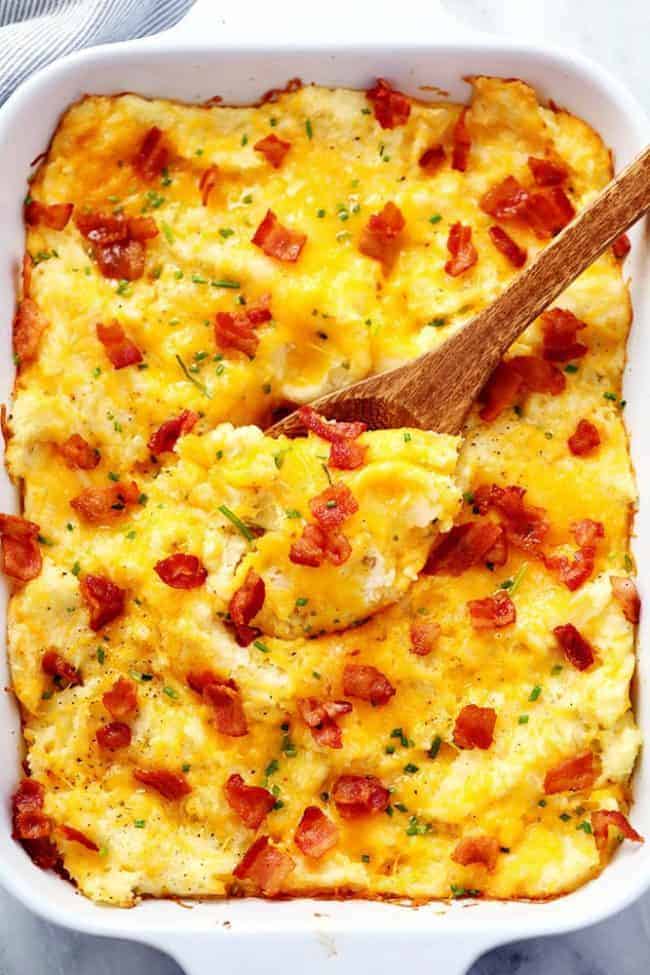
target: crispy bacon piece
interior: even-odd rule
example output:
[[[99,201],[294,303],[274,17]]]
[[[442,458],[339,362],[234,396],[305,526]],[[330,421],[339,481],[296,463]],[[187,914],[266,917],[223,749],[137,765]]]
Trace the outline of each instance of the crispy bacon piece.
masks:
[[[631,825],[625,815],[618,811],[610,810],[596,810],[591,813],[591,825],[597,849],[601,852],[607,848],[609,840],[609,827],[616,829],[623,838],[636,842],[643,843],[644,839]]]
[[[315,859],[319,859],[337,844],[339,833],[338,827],[325,815],[319,807],[310,806],[305,809],[294,835],[294,841],[304,855]]]
[[[264,895],[271,897],[280,891],[285,880],[294,868],[295,864],[290,856],[278,848],[270,844],[268,836],[262,836],[257,839],[248,850],[241,861],[233,871],[233,875],[239,880],[251,880]]]
[[[342,732],[338,724],[338,718],[352,711],[352,705],[346,701],[321,701],[315,697],[297,699],[297,708],[304,722],[310,729],[313,737],[316,742],[323,746],[337,749],[342,747]]]
[[[445,271],[451,276],[457,276],[468,270],[476,264],[478,259],[478,254],[471,240],[472,228],[457,222],[450,229],[447,244],[451,257],[445,264]]]
[[[366,98],[372,103],[375,117],[383,129],[391,129],[405,124],[409,117],[411,109],[410,100],[403,93],[392,88],[389,82],[382,78],[378,78],[374,87],[366,92]]]
[[[33,779],[23,778],[12,798],[12,809],[13,837],[20,841],[35,864],[43,869],[52,869],[59,861],[59,853],[50,839],[53,824],[43,812],[44,792],[42,785]]]
[[[631,248],[631,242],[627,234],[624,233],[616,239],[612,245],[612,250],[614,257],[620,260],[625,259]]]
[[[137,688],[133,681],[120,677],[113,685],[109,691],[105,692],[102,699],[104,706],[114,718],[123,719],[134,716],[138,710],[138,705]]]
[[[550,527],[544,508],[526,505],[524,501],[525,489],[518,486],[511,485],[503,488],[494,484],[481,486],[474,491],[475,504],[483,514],[491,507],[496,508],[504,519],[503,526],[510,542],[517,547],[537,556],[541,555],[540,547],[546,536]]]
[[[575,215],[575,208],[564,191],[560,186],[550,186],[539,190],[530,194],[527,202],[525,219],[535,234],[542,239],[554,236],[568,224]]]
[[[342,564],[350,557],[352,549],[348,539],[344,534],[336,531],[326,532],[316,524],[306,524],[301,535],[290,547],[289,556],[290,561],[296,564],[319,568],[327,558],[335,567]]]
[[[420,656],[427,656],[434,648],[438,640],[441,633],[441,628],[439,624],[432,621],[423,621],[410,624],[410,639],[411,641],[410,652]]]
[[[402,234],[405,227],[405,221],[401,210],[390,200],[379,213],[371,215],[368,222],[361,232],[358,247],[361,253],[381,263],[384,273],[388,274],[395,261],[402,242]]]
[[[568,169],[561,159],[557,158],[552,159],[530,156],[528,159],[528,164],[536,184],[540,186],[555,186],[560,184],[568,177]]]
[[[96,734],[96,738],[99,745],[102,749],[109,751],[116,751],[129,746],[131,744],[132,736],[131,728],[126,723],[119,721],[113,721],[99,728]]]
[[[3,570],[5,575],[22,582],[26,582],[37,577],[41,573],[42,563],[42,557],[38,542],[38,537],[40,529],[38,525],[19,516],[0,514],[0,543],[3,559]]]
[[[476,835],[461,839],[451,854],[451,860],[464,866],[474,864],[482,864],[490,873],[495,869],[500,849],[497,839],[487,835]]]
[[[296,262],[307,240],[306,235],[285,227],[279,223],[278,219],[274,212],[269,209],[256,231],[252,239],[252,243],[259,247],[263,252],[269,256],[285,262]]]
[[[259,613],[263,606],[265,598],[265,585],[263,580],[254,570],[250,569],[243,583],[233,594],[229,604],[229,613],[238,638],[238,642],[245,646],[255,638],[257,631],[249,625],[252,619]]]
[[[215,339],[218,346],[223,349],[232,349],[242,352],[250,358],[254,358],[259,342],[255,329],[262,324],[271,320],[273,314],[265,303],[256,307],[252,307],[237,313],[217,312],[215,320]]]
[[[25,206],[25,218],[27,223],[31,226],[44,225],[50,229],[61,230],[65,228],[71,216],[74,206],[72,203],[47,204],[35,200],[31,200]]]
[[[350,696],[355,697],[368,702],[375,706],[386,704],[396,693],[395,689],[386,676],[374,666],[354,664],[346,664],[343,673],[343,693]]]
[[[96,212],[81,212],[76,215],[75,222],[80,232],[93,245],[93,254],[104,277],[116,279],[135,280],[143,275],[145,262],[145,248],[143,242],[158,235],[158,229],[152,217],[127,218],[121,215],[111,216]]]
[[[568,439],[567,443],[572,454],[576,456],[585,456],[591,454],[597,449],[601,442],[599,431],[594,424],[585,419],[581,419],[578,423],[575,431]]]
[[[599,774],[599,769],[594,755],[590,750],[580,755],[563,761],[546,773],[544,781],[544,794],[553,794],[565,791],[578,791],[589,789],[594,785]]]
[[[483,211],[498,220],[510,219],[525,216],[530,193],[512,176],[507,176],[504,180],[489,189],[480,200],[480,206]]]
[[[432,175],[437,172],[444,163],[446,158],[444,149],[441,145],[437,144],[426,149],[419,159],[419,167],[428,175]]]
[[[505,410],[514,406],[523,392],[524,387],[523,380],[519,372],[511,366],[509,361],[502,360],[493,372],[480,394],[480,399],[482,406],[478,416],[485,422],[492,422]]]
[[[104,487],[95,487],[87,488],[70,501],[70,505],[85,522],[92,524],[110,524],[124,515],[129,509],[137,504],[140,496],[139,488],[135,482],[124,482],[118,481]]]
[[[279,168],[291,147],[291,143],[281,139],[273,133],[258,141],[253,147],[254,150],[263,154],[270,165],[274,168]]]
[[[561,581],[572,591],[578,589],[591,575],[594,569],[597,541],[604,536],[604,528],[602,523],[588,519],[584,519],[571,524],[571,531],[579,548],[571,559],[563,555],[553,555],[545,557],[545,565],[549,570],[557,572]]]
[[[627,620],[632,623],[638,623],[640,618],[641,602],[636,585],[633,580],[627,577],[623,577],[609,576],[613,594],[620,604],[624,615]]]
[[[153,127],[147,131],[133,160],[134,167],[139,176],[146,182],[150,182],[159,177],[170,161],[170,151],[165,142],[165,137],[162,131],[157,127]]]
[[[426,575],[445,575],[458,576],[473,566],[485,562],[489,553],[498,542],[503,533],[502,526],[488,520],[487,522],[468,522],[455,526],[448,532],[440,536],[430,551],[422,572]]]
[[[13,323],[13,350],[19,367],[35,360],[37,355],[41,337],[48,324],[47,320],[42,314],[37,304],[30,296],[33,261],[30,255],[26,253],[23,258],[22,269],[22,297],[18,304]]]
[[[523,266],[527,259],[527,251],[518,245],[508,233],[499,226],[493,226],[489,228],[489,234],[492,241],[495,246],[509,261],[513,266],[518,268]]]
[[[53,678],[59,686],[70,687],[83,684],[79,671],[54,649],[50,648],[44,654],[41,660],[41,669],[47,675]]]
[[[481,599],[469,600],[468,605],[472,625],[476,630],[500,628],[513,624],[516,620],[516,608],[506,591],[501,590],[495,594]]]
[[[78,434],[72,434],[64,443],[60,444],[58,449],[64,460],[67,466],[71,469],[91,470],[97,467],[101,459],[99,450],[92,447],[83,437]]]
[[[282,95],[296,92],[302,88],[302,82],[300,78],[294,77],[288,81],[286,85],[282,88],[274,88],[270,89],[262,95],[259,104],[276,103]],[[223,100],[219,98],[219,101]]]
[[[524,386],[529,392],[546,393],[557,396],[565,389],[566,379],[563,373],[551,363],[536,356],[516,356],[508,360],[509,367],[520,375]]]
[[[183,774],[160,769],[148,770],[135,768],[133,772],[135,779],[160,793],[165,799],[176,800],[182,798],[191,792],[191,787]]]
[[[566,657],[573,666],[580,671],[588,669],[594,662],[595,657],[593,647],[571,623],[554,627],[553,632]]]
[[[96,327],[97,337],[104,347],[108,357],[115,369],[121,369],[142,362],[143,356],[139,349],[125,333],[120,324],[115,320],[109,324],[97,323]]]
[[[455,721],[454,734],[454,742],[458,748],[465,749],[478,748],[486,751],[493,743],[493,734],[497,716],[496,711],[489,707],[480,707],[471,703],[462,708]]]
[[[131,281],[139,279],[144,274],[145,260],[145,248],[139,240],[130,240],[125,243],[120,242],[102,247],[95,248],[94,255],[102,275],[106,278]]]
[[[227,801],[230,806],[237,814],[245,825],[252,829],[257,829],[275,804],[275,797],[267,790],[261,787],[246,785],[241,775],[237,774],[231,774],[225,784],[224,789]]]
[[[343,774],[337,778],[333,785],[332,795],[338,811],[343,818],[355,818],[365,815],[383,812],[389,804],[390,792],[377,777],[369,775]]]
[[[453,141],[452,164],[453,169],[464,172],[466,171],[469,154],[471,147],[471,138],[466,125],[468,108],[463,108],[460,113],[453,128],[452,137]]]
[[[585,328],[586,324],[569,311],[558,308],[553,308],[543,313],[540,317],[543,334],[543,355],[546,360],[564,362],[584,356],[588,351],[587,346],[576,341],[576,335],[578,331]]]
[[[35,810],[21,813],[19,817],[17,817],[15,838],[19,838],[24,841],[40,841],[50,836],[52,831],[52,825],[50,820],[44,813]]]
[[[201,193],[202,205],[207,206],[211,192],[217,184],[219,177],[219,167],[216,165],[211,165],[202,172],[199,182],[199,189]]]
[[[572,523],[570,527],[571,532],[578,546],[584,548],[595,550],[598,540],[604,537],[604,527],[602,523],[586,518]]]
[[[190,410],[183,410],[180,415],[163,423],[151,436],[147,445],[150,452],[155,455],[171,451],[180,437],[192,430],[199,418],[199,414]]]
[[[207,577],[207,570],[197,556],[183,553],[175,553],[156,563],[154,569],[162,581],[172,588],[186,590],[194,589],[204,584]]]
[[[56,828],[63,836],[67,840],[78,844],[93,852],[99,852],[99,846],[85,834],[81,831],[66,825],[61,825]]]
[[[237,691],[237,684],[232,678],[225,679],[220,677],[208,668],[202,671],[188,672],[186,678],[188,685],[194,691],[202,695],[208,686],[213,685],[219,685],[227,686]]]
[[[226,683],[220,684],[208,684],[203,691],[203,697],[211,706],[214,712],[215,726],[220,733],[231,737],[241,737],[248,734],[248,727],[240,692]]]
[[[505,565],[508,559],[509,550],[508,539],[506,532],[502,525],[499,525],[500,530],[500,534],[495,543],[486,554],[485,562],[488,567],[493,566],[501,566]]]
[[[83,599],[89,609],[90,615],[89,624],[92,630],[97,631],[123,614],[126,591],[119,587],[106,577],[98,575],[87,575],[80,581],[80,591]]]
[[[329,459],[329,465],[334,468],[341,469],[355,469],[363,464],[367,448],[363,445],[353,442],[368,428],[364,422],[344,422],[328,421],[320,415],[310,406],[302,406],[298,411],[302,422],[306,428],[331,444]]]
[[[327,532],[335,531],[350,517],[358,511],[358,504],[348,486],[341,483],[332,485],[309,501],[310,510],[323,530]]]

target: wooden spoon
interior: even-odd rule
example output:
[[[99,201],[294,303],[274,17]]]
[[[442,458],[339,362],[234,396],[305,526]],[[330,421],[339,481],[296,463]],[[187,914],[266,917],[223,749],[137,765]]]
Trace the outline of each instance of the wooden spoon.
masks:
[[[514,279],[495,302],[486,308],[437,348],[400,367],[371,377],[315,400],[312,405],[319,413],[331,419],[364,421],[370,429],[413,427],[454,434],[458,433],[474,401],[506,351],[532,321],[608,247],[650,208],[650,146],[644,151],[603,190],[600,195],[552,240],[526,269]],[[304,433],[298,414],[293,413],[267,429],[270,435]]]

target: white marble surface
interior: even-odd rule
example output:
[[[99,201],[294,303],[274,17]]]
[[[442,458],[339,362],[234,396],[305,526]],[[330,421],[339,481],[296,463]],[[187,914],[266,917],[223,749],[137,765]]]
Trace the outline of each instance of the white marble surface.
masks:
[[[635,93],[650,113],[650,64],[648,58],[649,9],[647,0],[452,0],[445,0],[448,10],[473,27],[523,39],[532,38],[582,51],[617,74]],[[140,975],[181,975],[176,963],[150,949],[129,943],[72,934],[40,921],[0,890],[0,975]],[[471,970],[471,975],[647,975],[650,968],[650,895],[617,917],[580,933],[554,938],[538,939],[498,949],[483,957]]]

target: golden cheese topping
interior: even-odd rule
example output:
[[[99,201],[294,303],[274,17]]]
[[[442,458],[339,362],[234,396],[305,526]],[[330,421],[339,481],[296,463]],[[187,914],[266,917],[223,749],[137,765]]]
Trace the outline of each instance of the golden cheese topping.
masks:
[[[477,77],[470,107],[407,100],[380,83],[372,93],[305,87],[255,107],[192,106],[131,96],[88,96],[67,111],[29,188],[27,250],[33,261],[15,331],[19,369],[9,423],[8,465],[40,536],[15,543],[16,526],[2,528],[6,571],[17,547],[32,565],[11,599],[9,637],[13,686],[21,705],[31,780],[42,787],[39,839],[20,818],[26,799],[16,799],[18,831],[37,862],[44,842],[54,842],[74,883],[94,900],[129,906],[141,895],[328,894],[425,899],[467,895],[543,898],[569,891],[602,869],[621,830],[639,738],[628,696],[635,657],[628,542],[635,491],[622,416],[621,379],[632,309],[618,258],[607,252],[517,342],[466,425],[462,445],[455,439],[412,429],[273,440],[260,432],[277,412],[432,350],[497,295],[525,261],[611,178],[611,156],[595,132],[567,112],[543,107],[525,83]],[[509,214],[484,195],[508,179]],[[73,212],[41,210],[34,204],[73,204]],[[340,466],[332,439],[344,442]]]

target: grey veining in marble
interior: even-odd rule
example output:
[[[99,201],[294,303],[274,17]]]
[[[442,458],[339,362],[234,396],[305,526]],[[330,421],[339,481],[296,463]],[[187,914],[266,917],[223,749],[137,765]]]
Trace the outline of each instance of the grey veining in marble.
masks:
[[[650,63],[646,54],[650,21],[648,0],[453,0],[446,0],[446,7],[461,20],[476,28],[523,39],[542,39],[551,44],[577,49],[603,64],[626,83],[650,112]],[[177,965],[162,954],[136,944],[75,934],[61,930],[36,918],[0,890],[0,975],[137,975],[182,975]],[[650,971],[650,894],[617,917],[582,932],[554,938],[537,939],[494,950],[477,961],[470,975],[647,975]]]

